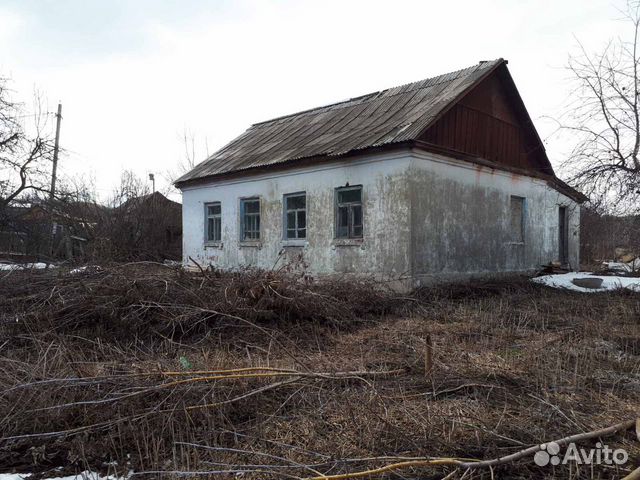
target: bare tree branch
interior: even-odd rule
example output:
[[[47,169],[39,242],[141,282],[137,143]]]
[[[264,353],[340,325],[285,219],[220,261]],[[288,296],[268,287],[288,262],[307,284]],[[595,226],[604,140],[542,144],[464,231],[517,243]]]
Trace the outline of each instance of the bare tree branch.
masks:
[[[633,32],[626,38],[610,41],[600,53],[591,53],[579,42],[580,55],[570,57],[568,67],[575,82],[572,98],[571,108],[560,122],[560,128],[571,135],[576,144],[563,166],[571,181],[589,195],[594,205],[610,213],[627,213],[639,209],[640,191],[640,82],[639,71],[640,53],[638,46],[640,31],[640,2],[630,0],[624,12],[623,21],[630,23]]]

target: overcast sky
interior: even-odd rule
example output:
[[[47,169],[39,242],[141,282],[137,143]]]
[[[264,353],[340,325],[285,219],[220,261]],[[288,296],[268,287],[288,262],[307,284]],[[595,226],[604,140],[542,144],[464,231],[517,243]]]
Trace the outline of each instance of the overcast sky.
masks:
[[[13,79],[13,87],[27,101],[35,88],[44,93],[51,112],[59,99],[64,104],[61,143],[66,152],[61,161],[62,174],[94,177],[99,195],[106,198],[125,168],[145,176],[154,171],[159,188],[167,187],[167,171],[175,170],[185,154],[182,136],[186,128],[196,136],[197,155],[202,159],[220,147],[258,121],[463,68],[485,59],[508,58],[509,68],[542,138],[546,139],[549,158],[557,166],[568,143],[548,138],[555,127],[545,117],[559,115],[570,87],[565,67],[569,53],[577,53],[577,38],[591,49],[600,49],[610,38],[623,34],[627,25],[618,20],[624,2],[603,0],[503,1],[330,1],[62,0],[0,0],[0,75]]]

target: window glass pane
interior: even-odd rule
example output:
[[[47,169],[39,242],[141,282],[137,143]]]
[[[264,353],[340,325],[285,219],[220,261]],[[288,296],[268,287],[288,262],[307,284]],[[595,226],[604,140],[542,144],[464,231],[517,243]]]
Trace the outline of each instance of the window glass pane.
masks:
[[[306,206],[306,195],[298,195],[286,197],[287,203],[287,210],[300,209],[304,209]]]
[[[296,216],[295,212],[289,212],[287,215],[287,224],[286,228],[291,229],[292,229],[296,227],[295,222],[295,216]]]
[[[362,226],[362,208],[359,204],[358,206],[352,206],[351,208],[352,210],[353,226]]]
[[[244,209],[245,213],[259,213],[260,209],[259,202],[258,200],[246,200],[248,201],[244,201]]]
[[[341,190],[338,191],[338,203],[361,203],[361,188],[353,188],[355,189]]]
[[[348,227],[348,207],[339,207],[338,210],[336,236],[340,238],[343,237],[348,237],[349,230]]]
[[[352,236],[355,237],[359,238],[362,237],[362,232],[363,230],[361,225],[359,226],[354,226],[353,228],[353,232]]]
[[[341,227],[348,227],[348,207],[339,207],[338,212],[338,225]]]
[[[244,219],[243,238],[243,239],[247,239],[249,238],[250,224],[250,218],[249,216],[245,216]]]
[[[296,230],[294,229],[287,229],[287,239],[295,239],[296,237]]]
[[[306,229],[302,228],[297,231],[298,233],[298,238],[306,238]]]
[[[208,215],[219,215],[221,212],[221,205],[219,204],[208,205]]]
[[[214,225],[213,232],[213,236],[212,240],[215,241],[220,241],[221,239],[221,217],[217,217],[213,219]]]
[[[306,211],[302,210],[297,212],[297,227],[298,229],[307,227],[306,226]]]
[[[212,240],[214,239],[214,223],[212,218],[209,218],[207,224],[208,222],[207,229],[207,240],[211,241]]]

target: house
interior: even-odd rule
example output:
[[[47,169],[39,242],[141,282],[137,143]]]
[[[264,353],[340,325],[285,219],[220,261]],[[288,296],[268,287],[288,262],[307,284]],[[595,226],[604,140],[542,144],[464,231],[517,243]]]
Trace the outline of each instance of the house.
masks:
[[[579,204],[587,198],[557,178],[507,67],[507,60],[498,59],[432,78],[258,123],[176,181],[183,194],[183,260],[224,268],[251,266],[270,268],[289,259],[302,258],[312,274],[370,274],[385,278],[404,278],[406,287],[427,282],[506,272],[529,272],[555,260],[577,270],[579,263]]]
[[[0,256],[5,259],[19,260],[23,257],[33,260],[41,258],[61,258],[70,259],[83,256],[88,237],[98,218],[101,207],[88,202],[61,200],[42,200],[35,198],[28,198],[13,202],[0,211]]]
[[[109,218],[104,221],[108,230],[103,235],[114,250],[113,256],[123,258],[131,258],[162,261],[166,259],[175,260],[180,259],[182,238],[182,207],[180,203],[171,200],[161,193],[156,191],[151,193],[130,198],[111,211]]]

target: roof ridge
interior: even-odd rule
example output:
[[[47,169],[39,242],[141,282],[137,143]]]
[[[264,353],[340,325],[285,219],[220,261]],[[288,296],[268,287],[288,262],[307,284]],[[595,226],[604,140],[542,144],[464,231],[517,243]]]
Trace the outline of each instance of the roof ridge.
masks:
[[[428,86],[433,86],[454,80],[442,78],[452,75],[458,75],[465,71],[482,67],[486,68],[490,64],[497,62],[504,61],[501,57],[490,61],[481,61],[471,66],[442,74],[403,84],[376,91],[370,93],[323,105],[276,117],[252,124],[249,128],[257,127],[277,121],[295,117],[305,114],[332,107],[337,107],[348,104],[355,101],[368,97],[372,100],[376,98],[380,95],[391,90],[398,89],[411,85],[414,85],[441,78],[441,80]],[[420,88],[416,88],[397,93],[396,95],[419,89]]]

